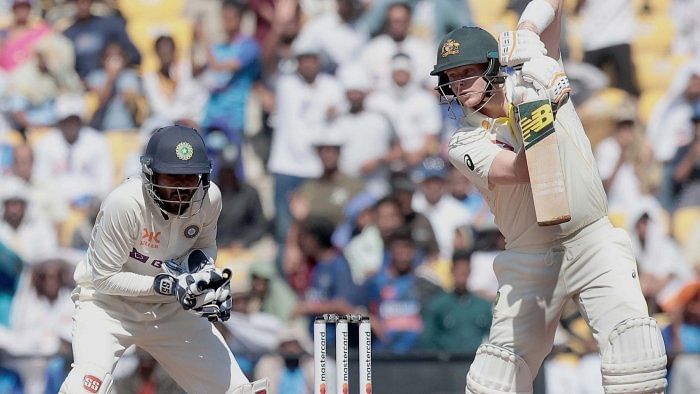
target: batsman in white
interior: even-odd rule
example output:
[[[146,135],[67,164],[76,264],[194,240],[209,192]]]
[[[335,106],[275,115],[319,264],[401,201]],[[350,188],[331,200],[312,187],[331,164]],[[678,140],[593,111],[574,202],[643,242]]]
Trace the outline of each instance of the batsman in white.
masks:
[[[573,299],[591,328],[602,355],[602,382],[606,393],[663,393],[666,386],[666,355],[657,322],[650,317],[641,291],[635,261],[626,232],[613,227],[608,219],[606,197],[590,145],[572,103],[567,100],[570,87],[560,60],[559,45],[562,5],[560,0],[534,0],[529,3],[518,24],[518,30],[502,33],[498,40],[478,27],[462,27],[447,34],[438,46],[437,61],[432,74],[439,77],[439,89],[445,98],[460,104],[463,112],[462,126],[452,137],[449,148],[450,160],[484,195],[507,242],[506,250],[495,259],[494,268],[499,284],[489,341],[479,347],[466,379],[466,393],[531,393],[533,380],[551,347],[562,309],[567,300]],[[570,222],[544,227],[537,224],[522,137],[514,116],[514,107],[524,100],[537,97],[550,99],[556,113],[555,123],[571,215]],[[505,73],[503,67],[522,65],[519,75]],[[530,84],[540,88],[526,91]]]
[[[176,125],[157,129],[151,138],[141,159],[143,175],[127,180],[108,195],[102,205],[93,229],[86,257],[76,268],[75,277],[77,285],[73,295],[75,302],[73,341],[74,363],[59,392],[64,393],[109,393],[115,366],[127,347],[133,344],[151,354],[188,393],[222,393],[251,394],[266,393],[267,379],[249,383],[220,334],[210,321],[228,319],[231,306],[230,281],[213,266],[217,251],[215,242],[217,221],[222,207],[220,191],[210,180],[211,164],[202,138],[195,129]]]

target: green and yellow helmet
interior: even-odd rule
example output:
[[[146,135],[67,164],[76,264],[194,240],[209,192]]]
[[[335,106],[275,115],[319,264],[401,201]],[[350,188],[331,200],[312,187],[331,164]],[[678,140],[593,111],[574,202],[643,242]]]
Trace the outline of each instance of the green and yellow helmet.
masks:
[[[487,31],[479,27],[471,27],[463,26],[452,31],[445,36],[438,47],[436,64],[431,72],[432,76],[439,76],[438,88],[444,96],[454,95],[445,72],[450,69],[472,64],[487,64],[486,70],[483,76],[490,84],[504,83],[504,77],[500,72],[498,41]]]

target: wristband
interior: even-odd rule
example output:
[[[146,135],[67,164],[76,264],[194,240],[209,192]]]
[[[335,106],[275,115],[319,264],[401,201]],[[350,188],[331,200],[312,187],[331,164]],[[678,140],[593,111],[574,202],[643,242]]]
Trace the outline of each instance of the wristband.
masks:
[[[551,24],[554,19],[556,10],[552,6],[552,5],[545,0],[533,0],[528,3],[519,20],[518,25],[526,21],[534,24],[537,28],[539,34],[541,34],[543,30]]]

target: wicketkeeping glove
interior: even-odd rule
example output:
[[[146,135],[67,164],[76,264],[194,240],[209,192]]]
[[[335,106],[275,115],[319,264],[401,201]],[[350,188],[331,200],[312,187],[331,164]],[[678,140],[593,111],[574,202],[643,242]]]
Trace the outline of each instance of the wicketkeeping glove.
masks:
[[[510,67],[522,64],[533,58],[542,56],[547,54],[546,47],[537,34],[529,30],[523,29],[524,30],[506,31],[500,34],[498,39],[499,49],[499,61],[501,65]]]
[[[216,298],[215,290],[208,288],[208,284],[214,276],[219,276],[214,269],[191,273],[184,273],[177,276],[169,273],[162,273],[157,275],[154,279],[154,289],[158,294],[175,296],[178,301],[185,310],[201,307],[203,305],[213,302]]]
[[[174,295],[183,308],[199,316],[206,317],[213,322],[217,319],[226,320],[230,317],[231,301],[230,281],[231,271],[227,268],[220,273],[215,268],[213,259],[209,258],[203,251],[196,249],[191,251],[180,259],[176,260],[169,260],[164,263],[167,272],[159,274],[154,278],[154,289],[158,294],[167,295]]]
[[[227,268],[219,275],[217,271],[215,276],[206,286],[207,290],[214,292],[212,301],[207,302],[200,307],[195,307],[193,310],[194,313],[211,321],[221,320],[226,322],[230,317],[230,310],[232,306],[232,302],[230,284],[231,270]]]
[[[539,56],[524,63],[521,72],[521,77],[524,82],[531,84],[540,96],[547,98],[551,101],[553,110],[555,111],[567,102],[571,91],[571,87],[568,78],[558,61],[546,56]]]

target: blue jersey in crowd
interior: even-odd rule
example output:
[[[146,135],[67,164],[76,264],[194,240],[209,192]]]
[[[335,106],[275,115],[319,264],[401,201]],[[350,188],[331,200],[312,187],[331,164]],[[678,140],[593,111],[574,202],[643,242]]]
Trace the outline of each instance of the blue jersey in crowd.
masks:
[[[385,269],[367,281],[365,291],[367,300],[370,307],[378,316],[385,336],[382,341],[378,341],[375,347],[377,351],[387,351],[395,353],[405,353],[411,350],[421,336],[423,329],[423,324],[420,312],[420,301],[416,289],[416,276],[412,273],[401,276],[393,275],[389,269]]]

